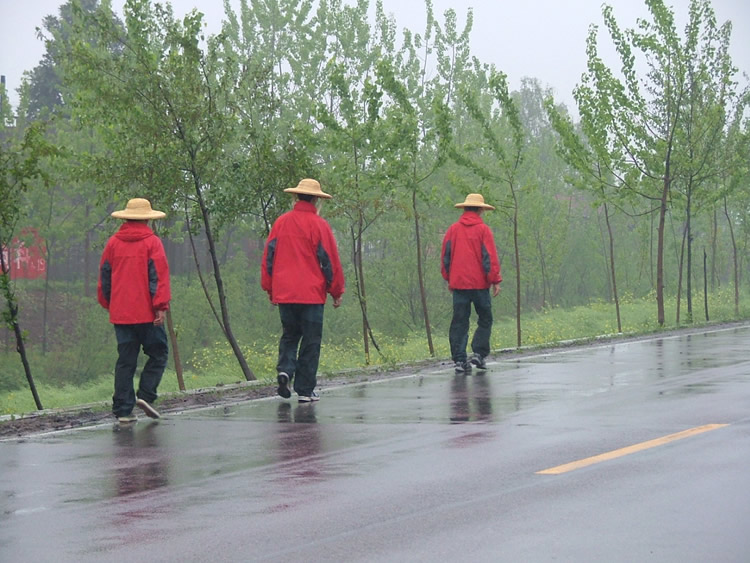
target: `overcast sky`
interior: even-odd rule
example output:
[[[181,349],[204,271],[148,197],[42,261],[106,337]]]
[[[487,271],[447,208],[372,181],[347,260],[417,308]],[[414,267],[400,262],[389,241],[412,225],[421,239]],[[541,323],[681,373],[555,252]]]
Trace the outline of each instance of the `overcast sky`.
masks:
[[[462,30],[468,8],[474,9],[474,23],[471,35],[472,51],[482,62],[491,63],[508,75],[512,89],[517,88],[523,76],[537,78],[543,86],[553,88],[556,99],[573,108],[572,90],[579,81],[586,65],[585,42],[590,23],[600,26],[600,52],[606,54],[610,44],[603,23],[600,0],[433,0],[433,9],[439,21],[443,20],[442,14],[449,8],[455,8]],[[35,67],[44,53],[43,43],[37,39],[35,28],[41,25],[43,17],[49,14],[57,15],[61,0],[0,0],[0,74],[5,75],[11,103],[15,106],[22,73]],[[731,49],[734,64],[743,72],[750,74],[750,0],[712,0],[719,24],[731,19],[733,27]],[[383,0],[385,11],[394,15],[398,29],[408,28],[417,34],[424,31],[425,9],[423,0]],[[222,0],[172,0],[172,5],[177,16],[181,16],[194,7],[204,14],[208,33],[218,33],[224,13]],[[609,0],[621,29],[634,27],[636,18],[648,15],[644,0]],[[678,26],[681,32],[686,22],[689,0],[672,0]],[[113,6],[120,11],[125,0],[113,0]],[[230,0],[233,7],[238,10],[240,0]],[[374,11],[375,0],[370,0],[371,10]]]

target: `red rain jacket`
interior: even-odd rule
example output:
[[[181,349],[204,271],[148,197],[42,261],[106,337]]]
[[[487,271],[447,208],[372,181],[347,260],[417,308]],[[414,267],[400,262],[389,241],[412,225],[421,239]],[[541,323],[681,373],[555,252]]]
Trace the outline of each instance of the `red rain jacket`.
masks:
[[[162,243],[147,224],[133,221],[126,221],[108,241],[101,257],[98,287],[98,301],[104,308],[109,310],[110,322],[114,324],[129,324],[152,323],[155,318],[155,311],[168,309],[171,296],[168,264]]]
[[[447,280],[451,289],[485,289],[502,281],[499,261],[497,255],[492,232],[477,213],[470,211],[465,211],[457,222],[450,226],[443,239],[441,258],[441,271],[443,278]]]
[[[317,214],[317,209],[313,203],[301,200],[296,202],[293,209],[279,217],[274,224],[267,239],[261,263],[261,284],[273,303],[325,304],[327,292],[336,300],[345,292],[345,282],[335,239],[328,222]]]

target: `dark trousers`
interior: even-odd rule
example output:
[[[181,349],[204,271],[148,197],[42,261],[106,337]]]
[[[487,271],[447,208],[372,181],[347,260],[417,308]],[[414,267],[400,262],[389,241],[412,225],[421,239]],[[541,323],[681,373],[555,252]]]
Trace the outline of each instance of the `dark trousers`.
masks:
[[[449,340],[453,362],[466,362],[467,358],[466,348],[468,341],[469,325],[472,303],[478,316],[478,325],[472,339],[471,347],[473,352],[485,358],[490,352],[490,339],[493,320],[490,294],[489,289],[462,290],[456,289],[452,291],[453,301],[453,315],[449,331]]]
[[[137,397],[152,404],[157,398],[157,389],[162,377],[168,358],[168,342],[164,326],[154,326],[152,322],[143,324],[114,325],[118,348],[118,357],[115,367],[115,380],[113,400],[113,415],[118,416],[125,416],[131,413],[135,405],[136,397],[133,381],[141,346],[148,357],[140,376]]]
[[[293,384],[293,389],[300,395],[309,396],[317,384],[317,375],[322,337],[324,304],[278,304],[282,326],[282,334],[279,345],[279,353],[277,367],[277,372],[286,372]]]

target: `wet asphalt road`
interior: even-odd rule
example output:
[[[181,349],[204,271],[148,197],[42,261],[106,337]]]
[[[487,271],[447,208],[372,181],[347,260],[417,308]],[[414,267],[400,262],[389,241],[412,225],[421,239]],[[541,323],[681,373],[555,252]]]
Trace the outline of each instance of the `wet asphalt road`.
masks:
[[[450,370],[430,370],[397,380],[322,390],[322,401],[311,406],[275,399],[173,415],[159,421],[141,420],[131,429],[112,425],[0,443],[0,561],[287,561],[746,562],[750,559],[750,327],[574,350],[489,364],[487,372],[458,377]],[[611,458],[550,475],[538,472],[613,451]],[[696,433],[655,443],[649,441],[697,428]]]

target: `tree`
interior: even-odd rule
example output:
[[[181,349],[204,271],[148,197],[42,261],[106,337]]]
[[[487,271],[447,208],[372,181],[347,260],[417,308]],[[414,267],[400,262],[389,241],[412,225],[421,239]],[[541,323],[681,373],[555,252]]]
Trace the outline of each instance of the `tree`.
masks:
[[[424,35],[413,35],[407,31],[400,51],[393,61],[383,60],[378,65],[377,74],[384,90],[395,102],[388,112],[394,125],[389,143],[394,147],[393,158],[389,159],[387,174],[400,186],[404,186],[409,200],[407,204],[414,225],[416,265],[422,315],[430,356],[435,355],[428,308],[423,247],[420,202],[431,202],[431,194],[427,187],[427,182],[444,162],[445,156],[438,152],[436,116],[433,102],[438,91],[453,91],[456,75],[444,62],[451,59],[446,52],[450,43],[462,41],[457,37],[441,38],[441,30],[433,15],[431,2],[426,0],[427,15]],[[438,60],[443,61],[444,70],[437,79],[427,80],[428,65],[436,43],[440,45]],[[448,30],[455,30],[455,12],[449,10],[446,14]],[[465,48],[469,31],[462,36]],[[441,76],[448,78],[448,84],[441,84]],[[471,28],[471,11],[467,28]],[[453,56],[453,67],[457,62]]]
[[[385,172],[391,149],[387,141],[391,126],[383,109],[383,91],[376,83],[376,64],[379,59],[391,57],[395,49],[393,23],[382,13],[382,6],[378,5],[376,33],[372,35],[367,18],[367,1],[361,0],[354,6],[342,5],[340,0],[331,2],[324,25],[331,38],[329,48],[331,55],[325,71],[325,102],[318,104],[317,117],[324,128],[322,135],[325,165],[325,179],[336,197],[333,202],[336,212],[345,218],[350,242],[356,293],[361,312],[363,345],[366,363],[370,363],[370,342],[379,352],[379,347],[369,320],[364,264],[366,231],[391,208],[393,197],[393,182]]]
[[[747,229],[747,218],[750,205],[748,190],[744,189],[750,179],[750,122],[744,118],[746,110],[750,102],[750,91],[745,89],[733,109],[726,132],[720,145],[722,150],[721,159],[723,163],[720,174],[720,186],[719,195],[730,233],[732,257],[732,278],[734,290],[734,307],[735,315],[739,315],[740,279],[740,260],[735,232],[735,223]],[[730,199],[734,204],[731,212],[729,204]]]
[[[54,150],[44,141],[44,124],[39,122],[28,125],[20,142],[16,139],[12,131],[3,130],[0,134],[0,201],[4,202],[0,208],[0,290],[7,305],[3,313],[3,320],[14,333],[16,340],[16,349],[19,354],[29,386],[38,410],[42,410],[43,406],[36,388],[26,353],[24,338],[19,322],[19,309],[11,276],[11,264],[9,258],[13,243],[15,228],[22,214],[22,195],[27,189],[30,181],[42,175],[39,165],[39,159],[46,154],[50,154]],[[2,112],[3,123],[5,120],[5,112]]]
[[[556,107],[551,97],[546,98],[545,106],[552,125],[558,135],[558,152],[575,173],[566,179],[577,188],[593,192],[596,204],[602,206],[608,235],[609,274],[616,314],[618,332],[622,332],[622,323],[617,282],[615,252],[615,239],[611,222],[610,206],[628,195],[623,186],[626,182],[627,167],[623,168],[623,160],[616,148],[617,143],[606,127],[607,119],[606,107],[592,102],[596,99],[592,92],[584,86],[579,86],[575,92],[581,116],[579,132],[568,115]]]

